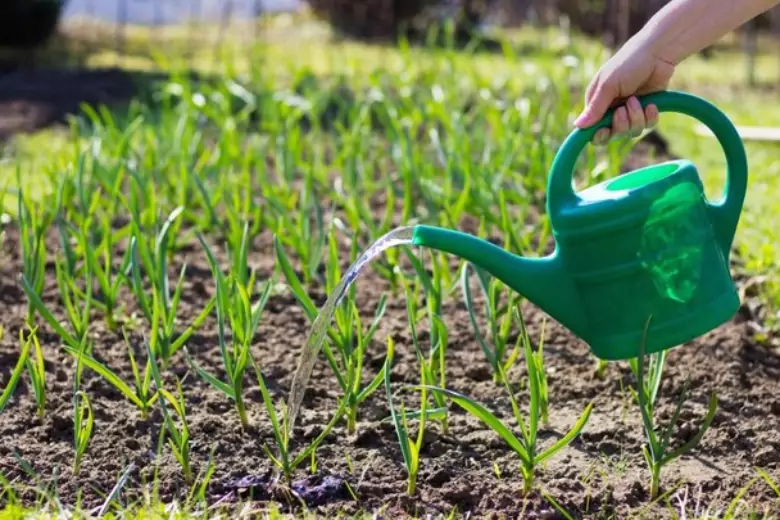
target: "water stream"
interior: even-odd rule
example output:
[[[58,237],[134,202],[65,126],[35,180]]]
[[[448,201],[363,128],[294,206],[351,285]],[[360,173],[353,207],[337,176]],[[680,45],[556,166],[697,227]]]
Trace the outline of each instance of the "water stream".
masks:
[[[310,378],[317,357],[336,309],[349,288],[364,267],[372,260],[391,247],[411,244],[414,226],[396,228],[382,236],[363,253],[350,267],[335,289],[329,296],[312,325],[301,352],[298,366],[294,375],[287,407],[288,411],[287,433],[289,438],[295,423],[307,384]]]

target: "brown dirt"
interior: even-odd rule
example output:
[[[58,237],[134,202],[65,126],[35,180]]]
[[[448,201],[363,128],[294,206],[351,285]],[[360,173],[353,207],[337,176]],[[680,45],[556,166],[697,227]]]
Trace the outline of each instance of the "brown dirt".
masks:
[[[66,116],[80,112],[80,103],[86,103],[95,106],[102,104],[110,107],[122,103],[126,103],[137,91],[137,85],[132,74],[118,69],[88,70],[75,70],[55,68],[46,68],[42,69],[25,67],[12,62],[0,63],[0,139],[0,143],[18,133],[31,132],[57,124],[66,122]]]
[[[382,387],[360,408],[358,434],[349,438],[342,423],[318,450],[318,474],[309,476],[305,467],[297,471],[295,488],[310,508],[323,512],[383,510],[389,519],[405,514],[446,514],[453,508],[479,516],[535,517],[556,518],[553,508],[537,493],[523,500],[516,456],[489,430],[454,407],[447,436],[432,425],[425,438],[417,497],[405,497],[405,475],[394,430],[380,421],[389,414]],[[687,504],[723,505],[755,475],[753,466],[760,466],[778,477],[780,402],[777,396],[780,356],[751,341],[749,322],[741,312],[732,322],[671,353],[662,391],[661,418],[668,420],[686,375],[691,377],[690,396],[672,444],[678,445],[694,434],[710,393],[716,390],[720,405],[715,421],[698,448],[662,470],[662,482],[666,491],[680,483],[678,498],[687,494]],[[541,487],[577,517],[601,518],[641,511],[648,501],[648,476],[640,450],[644,440],[637,411],[623,388],[633,383],[624,364],[611,364],[603,380],[594,376],[594,361],[586,346],[554,321],[548,321],[545,341],[552,423],[539,434],[543,445],[567,430],[589,401],[595,403],[592,416],[581,437],[547,464],[537,478]],[[64,504],[72,504],[80,493],[83,506],[98,507],[129,464],[135,465],[121,497],[125,500],[139,499],[143,482],[152,481],[161,416],[156,410],[147,421],[112,387],[88,371],[83,385],[93,399],[96,417],[95,434],[79,475],[71,476],[73,427],[71,422],[72,360],[60,351],[58,340],[45,325],[40,332],[45,351],[48,400],[43,420],[35,418],[31,390],[25,377],[8,409],[0,417],[0,472],[12,481],[34,484],[14,456],[14,450],[32,466],[42,483],[53,483]],[[215,450],[216,471],[208,493],[212,501],[236,502],[252,490],[261,507],[269,497],[269,463],[261,446],[274,442],[257,385],[247,379],[251,430],[242,431],[230,401],[190,373],[184,381],[196,472],[203,469],[211,449]],[[276,400],[285,399],[308,325],[303,312],[290,294],[276,294],[270,300],[253,347]],[[508,420],[511,414],[504,392],[491,382],[488,367],[475,340],[459,291],[446,298],[443,316],[450,335],[447,364],[448,386],[479,400]],[[16,277],[21,270],[17,232],[8,228],[0,258],[0,293],[4,307],[0,323],[7,330],[0,344],[0,380],[7,381],[18,352],[18,336],[27,304]],[[391,296],[386,316],[367,357],[366,377],[373,376],[383,363],[385,337],[392,336],[397,346],[397,361],[392,370],[394,385],[415,384],[418,376],[403,299]],[[296,442],[313,439],[334,412],[337,394],[335,382],[325,360],[319,359],[306,395],[305,409],[296,426]],[[175,258],[189,266],[180,315],[183,324],[201,309],[214,289],[203,252],[197,246],[184,248]],[[97,318],[93,327],[96,355],[129,380],[131,374],[122,334],[110,333]],[[198,362],[222,376],[213,315],[188,345]],[[166,446],[158,462],[161,498],[168,500],[188,492],[179,468]],[[357,280],[359,307],[371,315],[386,283],[370,272]],[[269,275],[273,265],[271,236],[265,233],[256,239],[251,257],[262,278]],[[523,304],[534,341],[538,339],[544,315],[531,304]],[[62,314],[51,265],[45,292],[45,301]],[[767,506],[773,498],[766,487],[757,486],[747,497],[756,505]],[[167,375],[186,376],[186,363],[177,355]],[[140,330],[130,335],[137,356],[143,360]],[[648,509],[650,516],[666,516],[666,508]],[[312,292],[319,306],[327,296],[317,289]],[[357,494],[359,503],[351,499],[344,482]],[[519,367],[511,374],[516,382],[524,373]],[[494,474],[494,463],[500,468],[501,479]],[[425,341],[428,326],[420,326]],[[32,491],[21,496],[32,501]],[[170,267],[176,274],[181,264]]]

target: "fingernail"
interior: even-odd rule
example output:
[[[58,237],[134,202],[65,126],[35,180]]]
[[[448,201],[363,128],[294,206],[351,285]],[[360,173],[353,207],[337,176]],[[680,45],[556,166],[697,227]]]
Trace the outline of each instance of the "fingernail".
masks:
[[[587,126],[587,122],[589,118],[589,114],[588,113],[584,111],[575,119],[574,124],[576,126],[580,127],[584,126]]]
[[[641,105],[638,99],[637,98],[632,96],[629,100],[629,104],[632,109],[635,110],[641,110]]]
[[[646,116],[648,120],[649,126],[654,127],[658,122],[658,116],[659,116],[657,108],[655,105],[649,105],[646,110]]]

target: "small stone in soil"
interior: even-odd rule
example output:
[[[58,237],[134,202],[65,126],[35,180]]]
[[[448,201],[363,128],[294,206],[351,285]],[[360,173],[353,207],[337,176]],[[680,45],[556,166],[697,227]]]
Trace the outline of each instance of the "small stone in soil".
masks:
[[[268,488],[270,484],[268,474],[262,475],[248,475],[241,478],[228,482],[226,487],[235,491],[239,496],[244,495],[249,495],[255,500],[261,500],[270,498],[270,494]]]
[[[294,492],[304,500],[307,504],[315,506],[324,504],[331,500],[335,500],[348,498],[347,489],[345,482],[342,478],[335,476],[328,475],[321,478],[315,475],[311,475],[303,479],[296,481],[291,485]]]

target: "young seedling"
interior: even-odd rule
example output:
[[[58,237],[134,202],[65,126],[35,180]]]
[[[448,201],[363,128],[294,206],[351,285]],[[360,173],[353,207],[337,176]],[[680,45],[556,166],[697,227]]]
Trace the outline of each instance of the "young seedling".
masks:
[[[93,300],[92,293],[93,281],[91,269],[88,264],[85,279],[85,292],[80,291],[76,286],[75,275],[69,262],[66,257],[59,255],[55,258],[55,265],[56,277],[63,304],[65,308],[73,335],[73,340],[80,344],[84,341],[88,331],[91,316],[90,314]]]
[[[28,356],[26,366],[34,396],[36,403],[36,411],[39,418],[43,417],[45,412],[46,398],[44,359],[40,343],[37,337],[37,328],[29,328],[29,333],[26,339],[23,330],[19,330],[19,339],[21,344],[28,344],[22,350],[29,349],[29,342],[33,344],[35,348],[35,357]]]
[[[353,283],[343,303],[336,309],[334,317],[335,327],[328,328],[328,339],[323,344],[323,351],[335,375],[342,392],[342,399],[347,404],[347,428],[350,435],[356,431],[358,407],[381,385],[383,374],[381,370],[367,385],[362,386],[364,362],[366,351],[372,340],[386,309],[386,294],[381,296],[371,324],[365,332],[355,301],[356,288]],[[303,307],[310,321],[314,321],[317,316],[317,309],[295,273],[281,245],[276,241],[277,259],[288,283],[296,298]],[[342,274],[339,266],[337,245],[335,235],[331,234],[328,246],[328,257],[326,265],[326,290],[331,293],[341,280]],[[353,240],[352,261],[357,254],[357,242]],[[331,344],[335,346],[335,354]]]
[[[427,412],[426,407],[427,401],[426,370],[421,367],[421,407],[417,415],[419,422],[416,440],[413,441],[408,425],[407,415],[402,403],[400,413],[396,412],[393,402],[390,384],[390,374],[394,352],[394,343],[391,337],[388,337],[388,348],[384,371],[384,382],[388,404],[404,462],[404,468],[407,473],[407,495],[412,496],[416,493],[417,478],[419,470],[420,456],[424,435]]]
[[[187,483],[191,483],[193,477],[190,458],[191,446],[188,424],[186,418],[186,411],[182,388],[181,380],[177,379],[178,398],[173,396],[169,391],[164,388],[160,374],[159,368],[151,343],[147,343],[147,355],[151,362],[151,369],[156,389],[156,393],[160,395],[159,403],[164,419],[164,424],[169,446],[173,454],[181,466],[184,478]],[[166,401],[170,405],[178,418],[179,426],[175,422],[166,405]]]
[[[20,236],[22,260],[22,281],[28,285],[29,290],[39,297],[42,293],[45,273],[46,253],[46,246],[45,241],[46,233],[53,219],[53,214],[40,206],[33,206],[26,200],[22,187],[25,183],[19,182],[17,203],[19,232]],[[32,301],[28,301],[27,323],[32,325],[34,314],[34,306]]]
[[[163,223],[152,248],[147,237],[141,230],[139,221],[140,217],[136,214],[131,222],[130,255],[128,282],[141,307],[142,312],[150,324],[157,339],[151,342],[156,349],[155,354],[162,363],[163,369],[167,367],[171,358],[202,325],[216,304],[216,297],[212,297],[205,307],[190,325],[180,334],[176,334],[176,313],[180,301],[186,267],[183,265],[172,298],[169,290],[168,267],[168,235],[174,223],[184,209],[178,206]],[[151,302],[144,289],[141,274],[141,266],[151,282],[152,290]]]
[[[98,160],[93,158],[93,182],[89,184],[84,181],[85,155],[80,154],[75,180],[68,176],[62,177],[57,195],[56,207],[61,208],[57,217],[56,223],[60,239],[60,246],[65,255],[64,266],[59,264],[58,268],[65,273],[65,279],[71,283],[76,277],[77,258],[83,259],[85,269],[98,280],[99,294],[97,298],[85,297],[82,291],[73,284],[68,288],[73,294],[70,299],[80,298],[90,300],[92,305],[104,313],[107,325],[111,331],[116,331],[116,316],[119,297],[118,291],[123,280],[123,276],[115,276],[112,264],[115,240],[118,234],[112,225],[111,219],[105,207],[107,199],[115,203],[123,176],[117,167],[116,178],[111,181],[103,179],[106,184],[103,189],[93,186],[95,177],[99,177],[102,170]],[[127,249],[119,271],[124,272],[129,262],[129,249]],[[75,196],[77,201],[74,209],[64,204],[71,199]],[[87,282],[87,290],[92,292],[91,279]],[[63,284],[58,271],[58,281],[61,288]],[[71,215],[72,221],[65,220]],[[102,256],[102,263],[97,260]]]
[[[133,404],[138,408],[143,419],[147,419],[153,405],[159,394],[151,390],[152,360],[147,357],[144,374],[141,374],[129,340],[123,329],[123,333],[128,349],[128,353],[134,378],[134,390],[120,376],[103,363],[99,361],[90,354],[91,344],[87,342],[75,348],[68,345],[63,346],[63,350],[78,360],[79,370],[83,364],[98,374],[127,398]]]
[[[407,251],[407,255],[411,262],[417,275],[417,279],[420,283],[415,283],[415,289],[412,294],[406,279],[400,278],[406,295],[406,306],[412,340],[416,356],[422,370],[425,374],[425,380],[431,383],[438,381],[439,387],[446,388],[446,365],[445,360],[448,341],[448,329],[441,319],[441,305],[442,283],[438,263],[433,261],[433,278],[430,277],[419,260]],[[425,310],[430,320],[430,343],[427,354],[422,349],[417,332],[418,314],[417,302],[420,296],[421,285],[425,291],[427,305]],[[436,407],[426,411],[429,419],[438,421],[445,435],[449,430],[446,400],[443,395],[434,393],[432,397]],[[422,410],[409,411],[409,417],[420,415]]]
[[[358,407],[381,385],[383,374],[381,370],[366,386],[361,388],[365,354],[372,340],[386,309],[387,295],[381,294],[372,322],[366,332],[363,328],[363,324],[355,300],[357,287],[353,284],[344,305],[337,307],[334,318],[337,340],[335,344],[339,354],[339,361],[334,357],[330,348],[324,350],[342,388],[343,398],[348,402],[347,419],[348,434],[353,434],[356,429]],[[342,275],[339,263],[336,237],[332,232],[329,237],[326,270],[326,290],[331,293],[341,280]],[[353,239],[351,251],[351,262],[357,257],[357,241]]]
[[[474,332],[493,373],[494,382],[501,385],[500,374],[509,372],[520,353],[520,337],[507,357],[507,349],[510,345],[513,318],[512,309],[519,305],[521,300],[520,295],[509,289],[499,280],[491,277],[481,269],[466,262],[463,266],[461,278],[461,287],[464,294],[465,303]],[[486,302],[486,309],[488,324],[489,338],[485,338],[479,330],[469,280],[469,267],[473,267],[475,273]],[[506,305],[500,306],[500,300],[504,288],[508,293]]]
[[[265,383],[264,377],[256,363],[252,360],[253,367],[255,371],[266,409],[271,422],[278,453],[277,455],[272,454],[269,448],[264,445],[263,447],[267,455],[286,480],[287,484],[291,484],[294,471],[305,461],[309,458],[342,417],[346,411],[347,401],[342,399],[336,412],[333,417],[320,434],[294,458],[290,452],[286,409],[283,410],[281,425],[272,399]]]
[[[303,282],[308,285],[317,278],[317,269],[320,264],[328,235],[325,228],[321,205],[313,185],[313,179],[309,170],[301,187],[298,200],[291,199],[296,206],[279,212],[279,217],[272,229],[276,237],[281,237],[287,245],[293,248],[302,262],[302,268]],[[313,230],[310,213],[314,209],[314,228]]]
[[[651,499],[658,498],[661,468],[697,446],[714,418],[718,403],[716,394],[712,392],[708,404],[708,410],[701,428],[689,441],[671,452],[667,453],[672,436],[672,432],[678,421],[682,407],[685,401],[691,378],[686,377],[676,408],[666,429],[660,437],[656,433],[654,419],[655,406],[661,384],[663,371],[667,354],[666,350],[645,357],[645,342],[650,320],[649,318],[646,323],[643,340],[640,345],[640,356],[630,360],[629,364],[636,379],[636,390],[630,389],[633,396],[639,406],[647,442],[642,448],[643,453],[651,474]],[[645,358],[650,356],[649,367],[645,367]],[[648,373],[646,381],[644,376],[646,369]]]
[[[94,424],[94,415],[90,399],[87,393],[80,389],[81,381],[81,366],[83,351],[82,349],[76,363],[76,374],[74,380],[73,411],[74,437],[74,450],[75,452],[73,470],[73,475],[77,475],[80,470],[82,460],[91,440]]]
[[[101,233],[101,240],[99,244],[94,244],[89,238],[89,233],[93,225],[91,217],[78,232],[78,241],[88,274],[86,287],[89,295],[85,298],[104,313],[106,325],[112,331],[117,331],[117,314],[120,310],[119,295],[119,289],[126,278],[114,274],[112,263],[114,248],[115,232],[108,217],[103,217],[98,223]],[[64,250],[69,251],[70,232],[68,224],[60,225],[61,243]],[[128,248],[125,253],[118,271],[122,273],[128,270],[132,250]],[[92,275],[96,279],[100,293],[99,299],[92,300]],[[76,294],[80,294],[80,290],[73,286],[72,291]],[[72,259],[68,268],[73,269]]]
[[[479,403],[462,394],[441,388],[429,387],[432,392],[445,395],[456,404],[491,428],[513,449],[520,459],[520,469],[524,484],[523,492],[527,495],[534,487],[537,467],[569,444],[581,431],[589,419],[593,403],[589,403],[570,431],[546,449],[540,452],[537,443],[537,431],[542,412],[542,402],[546,400],[546,387],[540,385],[541,378],[538,372],[544,369],[541,355],[536,356],[527,338],[524,342],[524,353],[528,375],[530,398],[528,424],[523,420],[513,392],[504,373],[500,376],[509,395],[515,420],[521,431],[520,439],[489,410]],[[503,370],[500,364],[498,370]]]
[[[55,271],[60,293],[69,323],[69,330],[53,315],[40,296],[39,291],[35,288],[26,275],[22,275],[21,284],[28,298],[30,307],[39,314],[62,340],[66,348],[77,351],[83,343],[89,344],[87,337],[91,315],[90,314],[93,301],[92,288],[92,272],[87,264],[85,276],[85,291],[81,291],[76,285],[75,259],[71,250],[66,247],[64,255],[58,255],[55,259]]]
[[[11,399],[18,383],[24,373],[25,368],[28,360],[31,347],[31,342],[20,342],[22,348],[21,351],[20,356],[7,384],[0,397],[0,414],[4,410]],[[1,340],[5,329],[0,328],[0,338]]]
[[[199,233],[198,238],[207,255],[216,284],[218,340],[224,366],[228,379],[227,383],[219,380],[200,367],[185,351],[185,355],[189,363],[202,378],[234,402],[242,427],[247,428],[249,424],[245,407],[243,393],[245,372],[251,356],[250,347],[256,332],[274,280],[267,281],[258,302],[253,307],[250,300],[252,287],[254,283],[254,271],[249,278],[245,279],[246,257],[248,249],[247,233],[249,228],[245,226],[245,232],[241,250],[239,268],[234,269],[228,280],[219,269],[211,249]],[[230,347],[225,337],[225,324],[229,319],[232,341]]]
[[[530,349],[530,361],[526,352],[526,364],[533,364],[533,370],[529,370],[529,377],[535,377],[538,385],[538,389],[540,417],[545,426],[549,425],[549,398],[543,350],[544,344],[544,336],[546,328],[546,319],[543,318],[539,342],[536,350]],[[511,310],[515,320],[520,324],[521,330],[518,340],[527,345],[531,344],[530,338],[526,324],[522,315],[516,306]]]

